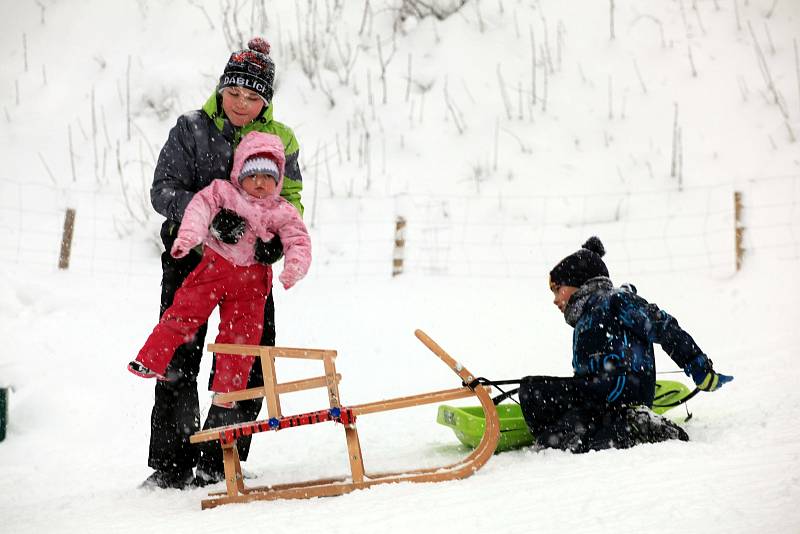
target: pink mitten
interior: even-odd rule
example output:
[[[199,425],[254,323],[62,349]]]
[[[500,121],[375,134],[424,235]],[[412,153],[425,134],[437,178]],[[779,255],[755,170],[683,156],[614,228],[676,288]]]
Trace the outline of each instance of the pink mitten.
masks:
[[[181,258],[187,255],[193,246],[187,238],[178,237],[173,244],[171,251],[171,255],[175,258]]]
[[[298,267],[290,264],[291,265],[285,265],[283,270],[279,276],[279,280],[283,285],[284,289],[289,289],[295,285],[303,276],[303,275]]]

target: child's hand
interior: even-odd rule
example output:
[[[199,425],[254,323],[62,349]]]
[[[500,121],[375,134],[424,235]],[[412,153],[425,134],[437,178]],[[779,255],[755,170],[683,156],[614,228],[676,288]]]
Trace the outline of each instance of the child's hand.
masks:
[[[714,371],[712,362],[704,354],[700,354],[685,367],[684,372],[689,376],[691,376],[697,387],[702,391],[715,391],[727,383],[733,380],[733,376],[720,374]]]
[[[698,387],[701,391],[715,391],[727,383],[733,380],[734,377],[730,375],[719,374],[712,369],[701,376],[692,375],[693,379]]]
[[[279,276],[279,280],[283,285],[284,289],[289,289],[295,285],[304,275],[301,271],[297,265],[291,264],[287,264]]]
[[[171,255],[175,258],[181,258],[187,255],[193,246],[188,239],[178,237],[174,242],[171,251]]]

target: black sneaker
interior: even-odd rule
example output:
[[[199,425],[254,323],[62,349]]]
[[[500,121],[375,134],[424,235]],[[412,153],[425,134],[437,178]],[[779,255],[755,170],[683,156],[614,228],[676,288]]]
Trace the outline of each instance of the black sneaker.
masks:
[[[191,468],[187,469],[155,470],[140,486],[140,488],[147,489],[154,489],[158,488],[165,489],[184,489],[188,487],[192,484],[194,476]]]

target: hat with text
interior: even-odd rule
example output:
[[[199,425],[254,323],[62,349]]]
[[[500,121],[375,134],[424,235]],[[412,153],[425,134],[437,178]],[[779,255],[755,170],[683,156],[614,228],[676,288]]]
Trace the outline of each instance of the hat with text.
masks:
[[[271,102],[273,94],[273,85],[275,73],[275,65],[269,55],[270,45],[264,38],[256,37],[248,41],[248,49],[233,52],[230,57],[220,78],[218,88],[220,92],[227,87],[244,87],[257,93],[267,105]]]

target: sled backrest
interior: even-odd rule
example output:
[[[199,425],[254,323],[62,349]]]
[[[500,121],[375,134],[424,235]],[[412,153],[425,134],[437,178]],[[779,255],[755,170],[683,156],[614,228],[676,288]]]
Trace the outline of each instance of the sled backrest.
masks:
[[[215,401],[224,402],[239,401],[264,397],[269,417],[278,418],[282,417],[280,399],[281,394],[317,388],[327,388],[331,408],[340,407],[338,384],[342,376],[335,371],[335,359],[338,353],[334,350],[309,349],[233,344],[209,344],[208,351],[219,353],[258,357],[263,372],[264,386],[215,395]],[[325,374],[317,377],[278,384],[275,369],[275,358],[288,358],[312,360],[319,360],[323,362]]]
[[[224,499],[211,499],[203,501],[203,507],[216,505],[221,502],[234,502],[248,491],[244,487],[236,440],[240,436],[277,428],[270,426],[272,421],[280,421],[282,417],[280,394],[317,388],[327,388],[330,411],[323,410],[310,415],[307,422],[317,422],[321,420],[350,421],[353,415],[349,409],[341,409],[338,386],[341,376],[336,373],[335,362],[337,352],[333,350],[309,349],[233,344],[210,344],[207,350],[217,353],[258,357],[263,372],[264,386],[215,395],[215,401],[222,402],[239,401],[264,397],[270,421],[250,422],[203,430],[190,436],[191,443],[219,440],[222,450],[227,492]],[[322,361],[325,375],[278,384],[275,369],[275,359],[279,357]],[[358,435],[354,424],[345,424],[345,431],[352,481],[360,484],[364,479],[364,471]],[[285,419],[303,421],[304,417],[290,417]]]

